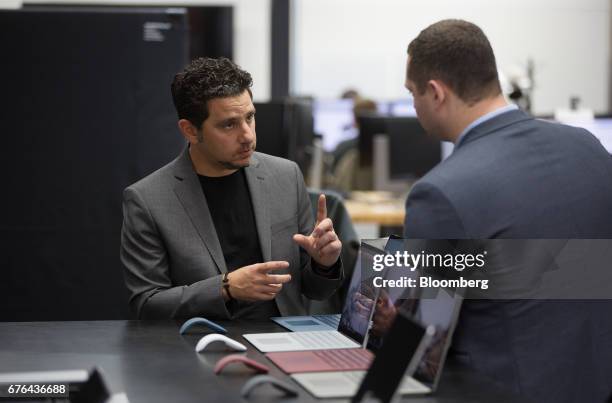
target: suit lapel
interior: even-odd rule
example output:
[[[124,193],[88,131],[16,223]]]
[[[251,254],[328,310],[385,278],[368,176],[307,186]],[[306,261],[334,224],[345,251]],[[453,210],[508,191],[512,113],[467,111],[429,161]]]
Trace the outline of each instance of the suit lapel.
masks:
[[[252,202],[261,249],[264,262],[271,260],[271,238],[270,219],[269,202],[268,197],[269,193],[268,189],[267,176],[263,166],[255,154],[251,159],[251,165],[245,169],[246,176]]]
[[[183,153],[176,161],[175,176],[177,183],[174,188],[175,193],[179,199],[191,220],[198,233],[221,273],[227,272],[224,256],[220,244],[210,212],[203,192],[198,177],[193,169],[191,160],[188,153],[188,148],[186,148]]]

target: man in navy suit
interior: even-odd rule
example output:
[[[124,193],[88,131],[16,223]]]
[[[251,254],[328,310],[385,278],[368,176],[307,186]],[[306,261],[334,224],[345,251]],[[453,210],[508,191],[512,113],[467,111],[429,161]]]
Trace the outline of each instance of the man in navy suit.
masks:
[[[474,24],[458,20],[444,20],[427,27],[409,44],[406,87],[412,93],[419,121],[429,134],[455,144],[454,153],[414,185],[406,202],[405,237],[430,239],[451,238],[612,238],[612,158],[595,137],[585,130],[534,119],[505,101],[500,89],[494,54],[485,34]],[[457,358],[517,391],[540,402],[604,402],[612,391],[612,301],[465,300],[453,345]]]

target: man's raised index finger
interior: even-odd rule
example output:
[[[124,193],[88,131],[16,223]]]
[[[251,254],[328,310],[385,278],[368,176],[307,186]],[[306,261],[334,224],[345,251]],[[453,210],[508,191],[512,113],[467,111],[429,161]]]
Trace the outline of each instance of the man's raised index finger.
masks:
[[[317,224],[324,220],[327,216],[326,199],[325,195],[324,194],[320,194],[318,201],[317,218]]]

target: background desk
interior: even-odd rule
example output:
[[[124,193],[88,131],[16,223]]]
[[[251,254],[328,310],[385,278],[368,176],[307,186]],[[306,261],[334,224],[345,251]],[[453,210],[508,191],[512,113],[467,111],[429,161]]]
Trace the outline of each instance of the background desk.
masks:
[[[198,332],[180,336],[178,332],[180,323],[172,321],[86,321],[80,322],[10,322],[0,323],[0,372],[72,369],[88,369],[94,366],[101,368],[112,392],[125,391],[131,403],[229,402],[241,401],[240,388],[255,373],[245,367],[237,365],[228,366],[220,376],[215,376],[212,370],[216,362],[228,352],[221,351],[196,354],[194,350],[196,343],[205,332],[203,328],[191,330]],[[525,399],[513,396],[507,391],[480,376],[450,364],[445,370],[438,392],[433,396],[403,398],[411,402],[494,402],[498,403],[525,402]],[[249,322],[221,323],[229,329],[230,336],[248,346],[248,356],[269,366],[273,376],[290,380],[260,353],[241,337],[242,333],[281,331],[280,327],[271,322]],[[250,402],[266,402],[275,401],[306,402],[318,401],[301,388],[299,397],[291,399],[281,397],[280,393],[268,386],[253,391]],[[327,403],[333,400],[320,400]]]
[[[359,191],[351,193],[351,198],[345,200],[345,206],[358,234],[359,238],[364,239],[376,238],[393,233],[401,236],[405,215],[405,196],[396,196],[389,192],[371,191]]]

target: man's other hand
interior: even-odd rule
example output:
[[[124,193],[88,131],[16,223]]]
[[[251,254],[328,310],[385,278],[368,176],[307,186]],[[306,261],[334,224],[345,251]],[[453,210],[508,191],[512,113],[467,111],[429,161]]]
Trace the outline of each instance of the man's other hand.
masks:
[[[282,284],[289,282],[291,279],[291,274],[270,274],[270,271],[288,269],[289,263],[285,261],[270,261],[263,263],[259,263],[239,268],[228,274],[229,291],[233,299],[248,301],[272,300],[282,288]],[[230,298],[224,293],[225,300]]]
[[[328,268],[334,265],[340,256],[342,244],[334,230],[332,221],[327,216],[326,201],[325,197],[322,193],[318,198],[317,220],[315,224],[314,229],[308,237],[301,234],[296,234],[292,237],[296,243],[306,250],[309,255],[321,266]]]

